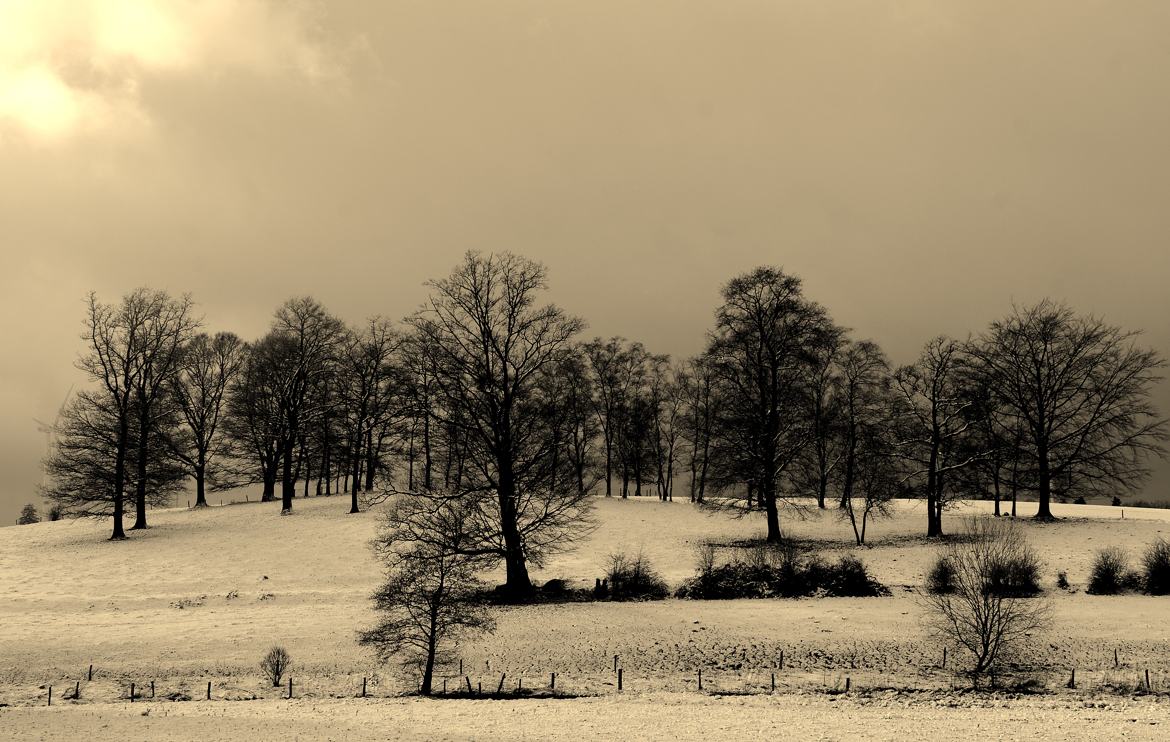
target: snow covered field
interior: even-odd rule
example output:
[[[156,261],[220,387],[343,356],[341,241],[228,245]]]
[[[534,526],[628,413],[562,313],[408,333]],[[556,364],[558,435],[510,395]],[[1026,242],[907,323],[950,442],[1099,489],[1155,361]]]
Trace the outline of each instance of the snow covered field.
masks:
[[[1146,543],[1170,532],[1170,511],[1106,507],[1056,505],[1057,524],[1025,524],[1029,537],[1046,562],[1045,583],[1056,607],[1053,625],[1035,640],[1026,657],[1047,689],[1044,695],[990,698],[952,691],[954,675],[941,667],[941,647],[923,636],[915,593],[936,548],[921,537],[926,518],[918,503],[900,503],[896,518],[872,526],[870,546],[855,548],[848,525],[829,512],[783,522],[789,534],[818,546],[828,558],[855,550],[894,594],[888,598],[540,605],[500,610],[498,633],[460,648],[467,676],[491,691],[506,672],[506,687],[542,688],[556,671],[558,691],[599,696],[572,700],[426,701],[393,697],[407,689],[394,668],[379,668],[354,641],[355,630],[372,622],[368,598],[381,574],[367,547],[380,519],[376,513],[346,515],[347,501],[337,498],[297,499],[295,516],[280,518],[277,504],[228,505],[196,511],[153,511],[151,530],[110,544],[106,522],[70,521],[0,529],[0,705],[0,737],[39,738],[237,739],[262,729],[305,738],[517,738],[607,734],[633,739],[713,733],[746,736],[769,730],[808,737],[896,736],[945,727],[985,736],[1010,723],[1012,735],[1113,736],[1122,728],[1136,738],[1163,736],[1170,721],[1170,699],[1115,694],[1102,686],[1134,685],[1148,669],[1155,689],[1170,692],[1170,598],[1086,596],[1083,590],[1094,549],[1119,544],[1136,558]],[[689,503],[597,498],[597,532],[533,576],[539,581],[559,576],[591,585],[611,552],[644,550],[672,585],[694,573],[694,545],[706,540],[725,543],[760,535],[762,522],[696,510]],[[256,662],[272,643],[283,643],[294,658],[295,699],[264,686]],[[125,703],[131,681],[142,691],[156,685],[155,702]],[[625,673],[620,697],[611,670],[615,653]],[[1057,572],[1066,571],[1075,593],[1054,589]],[[949,531],[961,528],[962,509],[946,517]],[[353,699],[367,677],[372,699]],[[1063,687],[1071,669],[1077,669],[1078,689]],[[705,694],[698,694],[695,672],[703,668]],[[829,694],[851,680],[849,697]],[[79,682],[81,701],[63,700]],[[193,703],[162,703],[169,697],[192,697]],[[50,683],[54,688],[53,708],[44,708]],[[203,701],[210,680],[215,702]],[[768,693],[775,671],[778,693]]]

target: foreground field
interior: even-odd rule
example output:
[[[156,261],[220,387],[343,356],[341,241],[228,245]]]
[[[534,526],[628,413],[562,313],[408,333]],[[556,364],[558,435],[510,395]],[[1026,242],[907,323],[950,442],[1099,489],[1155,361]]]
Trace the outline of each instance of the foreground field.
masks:
[[[1160,740],[1170,735],[1170,711],[1166,702],[1151,698],[1085,702],[1044,698],[958,698],[926,694],[915,698],[887,692],[861,698],[790,695],[771,697],[722,697],[669,694],[507,703],[491,701],[359,700],[178,704],[76,706],[64,709],[36,708],[0,709],[0,739],[72,740],[90,738],[166,741],[198,739],[207,742],[234,742],[253,739],[286,739],[363,741],[407,739],[452,740],[713,739],[903,740],[908,739],[989,740],[1115,739]]]
[[[152,513],[153,528],[122,543],[108,543],[105,523],[71,521],[0,530],[0,705],[0,731],[35,727],[46,739],[101,727],[103,737],[183,738],[212,715],[226,739],[248,730],[292,724],[308,739],[320,728],[336,738],[364,738],[341,732],[374,714],[408,738],[430,727],[454,739],[469,736],[467,724],[488,723],[476,737],[521,736],[515,721],[525,713],[560,720],[567,736],[613,724],[611,703],[647,720],[647,729],[685,731],[689,722],[717,719],[738,735],[805,722],[807,736],[847,736],[850,728],[891,730],[934,723],[982,725],[1026,720],[1041,730],[1063,722],[1072,736],[1092,735],[1098,724],[1168,722],[1168,706],[1157,695],[1133,700],[1125,695],[1149,674],[1154,691],[1170,691],[1170,599],[1141,596],[1102,597],[1083,594],[1094,549],[1120,545],[1136,556],[1148,541],[1170,533],[1170,511],[1058,505],[1059,523],[1023,525],[1047,564],[1044,578],[1055,606],[1053,624],[1037,636],[1025,655],[1025,674],[1047,689],[1045,696],[986,701],[954,692],[953,666],[942,668],[942,647],[921,633],[921,609],[915,593],[937,547],[920,537],[926,517],[915,503],[900,503],[896,517],[872,526],[870,546],[853,548],[848,527],[829,512],[784,522],[789,534],[830,557],[855,551],[894,593],[889,598],[567,604],[501,609],[497,633],[459,648],[469,680],[493,691],[504,673],[507,689],[544,687],[554,671],[559,692],[600,696],[575,700],[423,702],[396,697],[412,685],[393,668],[380,668],[354,643],[354,632],[372,621],[368,597],[381,575],[366,546],[379,524],[376,512],[350,516],[338,498],[297,500],[295,516],[280,518],[272,504],[250,504]],[[590,586],[614,550],[644,551],[672,585],[694,573],[694,546],[704,541],[728,544],[760,535],[761,523],[697,510],[688,504],[598,498],[596,532],[533,576],[539,580],[562,577]],[[265,688],[256,666],[262,651],[278,641],[294,656],[295,699],[278,701],[284,690]],[[156,682],[156,702],[142,706],[126,704],[130,682],[143,689]],[[981,502],[947,516],[946,528],[957,531],[965,514],[987,508]],[[612,670],[614,654],[624,670],[625,688],[619,699]],[[1058,571],[1067,571],[1073,592],[1052,588]],[[704,670],[704,691],[734,694],[719,698],[698,694],[696,670]],[[365,677],[374,700],[352,701]],[[53,708],[26,708],[46,703],[48,684],[56,690]],[[849,679],[853,692],[846,698],[830,695]],[[162,698],[194,698],[192,704],[159,703]],[[740,705],[760,706],[761,714],[744,716]],[[80,701],[62,698],[80,683]],[[952,702],[961,707],[964,722],[950,715]],[[1063,687],[1076,668],[1078,688]],[[214,701],[202,700],[211,681]],[[926,692],[886,694],[888,688]],[[768,694],[774,674],[779,695]]]

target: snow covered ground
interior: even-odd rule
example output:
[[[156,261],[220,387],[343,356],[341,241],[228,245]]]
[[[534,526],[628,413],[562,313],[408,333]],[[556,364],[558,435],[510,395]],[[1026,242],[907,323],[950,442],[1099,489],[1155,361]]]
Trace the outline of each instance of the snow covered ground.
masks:
[[[376,513],[347,515],[347,501],[336,498],[297,499],[295,516],[279,518],[277,503],[151,512],[152,529],[110,544],[106,522],[66,521],[0,530],[0,705],[0,737],[75,738],[80,735],[142,739],[235,739],[264,730],[294,731],[304,739],[565,737],[605,733],[634,739],[705,732],[742,737],[770,730],[811,737],[891,737],[948,726],[986,734],[1009,723],[1012,735],[1115,736],[1122,728],[1136,738],[1165,736],[1170,704],[1163,696],[1133,698],[1105,686],[1134,686],[1148,669],[1155,689],[1170,692],[1170,598],[1089,596],[1082,591],[1094,550],[1111,545],[1125,546],[1136,559],[1147,542],[1170,533],[1169,511],[1056,505],[1057,524],[1023,524],[1043,559],[1056,614],[1051,627],[1035,637],[1026,658],[1048,691],[1040,696],[988,699],[951,690],[957,679],[941,665],[941,646],[922,635],[916,594],[936,547],[921,538],[926,515],[918,503],[900,503],[896,517],[871,526],[870,546],[853,548],[850,528],[831,512],[784,520],[787,532],[822,549],[828,558],[855,551],[894,592],[890,598],[563,604],[503,609],[497,633],[460,648],[467,676],[491,690],[506,672],[506,687],[540,688],[555,671],[558,691],[599,696],[572,700],[426,701],[396,697],[410,686],[354,643],[355,630],[372,622],[368,599],[381,574],[367,547],[380,519]],[[537,581],[559,576],[591,585],[614,550],[643,550],[672,585],[694,573],[694,546],[706,540],[725,543],[760,535],[762,522],[701,511],[686,503],[597,498],[597,532],[534,575]],[[265,688],[256,665],[261,655],[273,642],[285,645],[294,658],[295,699],[279,700],[284,691]],[[141,691],[156,686],[155,702],[126,703],[130,682]],[[958,531],[965,513],[990,509],[978,502],[947,516],[946,528]],[[611,669],[615,653],[623,669],[625,687],[619,698]],[[1053,589],[1057,572],[1066,571],[1075,593]],[[372,699],[354,700],[366,677]],[[849,678],[850,696],[829,695]],[[80,681],[81,701],[63,699]],[[705,695],[697,691],[697,669],[703,668]],[[1078,689],[1063,687],[1075,667]],[[53,708],[44,708],[50,683],[54,689]],[[195,699],[189,703],[162,703],[172,697]],[[203,701],[210,680],[215,701]],[[768,693],[775,672],[778,694]]]

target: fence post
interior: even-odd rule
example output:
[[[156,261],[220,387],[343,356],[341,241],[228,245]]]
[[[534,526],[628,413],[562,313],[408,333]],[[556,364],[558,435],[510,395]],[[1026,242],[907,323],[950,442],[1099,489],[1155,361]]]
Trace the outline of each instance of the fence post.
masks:
[[[847,694],[850,690],[851,686],[851,678],[847,676],[845,682],[845,691]]]
[[[360,697],[364,698],[366,697],[367,679],[366,677],[363,677],[362,693]],[[445,686],[446,682],[444,679],[444,692],[445,690]]]
[[[89,665],[88,676],[88,681],[92,681],[93,673],[93,665],[91,664]]]
[[[1115,647],[1114,652],[1114,666],[1115,668],[1119,666],[1119,662],[1118,651]]]
[[[130,702],[133,703],[135,695],[135,684],[132,682],[130,685]]]
[[[473,692],[472,686],[470,682],[469,676],[465,676],[465,678],[467,686],[467,690],[469,695]]]
[[[442,691],[442,693],[445,695],[447,691],[447,680],[445,677],[443,680]]]
[[[293,696],[293,680],[290,674],[288,682],[288,697],[290,700]]]
[[[463,660],[461,657],[459,660],[459,674],[463,674]]]
[[[211,692],[212,682],[208,681],[206,692],[206,700],[211,700]]]
[[[944,647],[943,654],[942,664],[942,668],[945,669],[947,664],[947,647]]]
[[[1145,671],[1145,683],[1147,692],[1151,691],[1151,686],[1148,667]]]
[[[80,682],[76,680],[75,687],[75,700],[81,699],[80,698]]]
[[[620,667],[617,670],[618,689],[620,692],[623,688],[623,671]]]
[[[1066,686],[1071,689],[1076,689],[1076,683],[1075,668],[1072,668],[1070,678]]]
[[[780,651],[779,668],[782,672],[784,670],[785,660],[785,655],[783,650]]]
[[[155,681],[151,680],[151,698],[153,699],[155,696]]]
[[[502,688],[506,677],[506,673],[502,673],[497,689],[496,694],[498,695],[502,692]]]
[[[48,701],[47,705],[51,707],[52,697],[52,687],[50,684],[48,687]]]
[[[619,657],[615,654],[613,657],[613,670],[615,673],[618,672],[618,661]]]
[[[771,675],[771,691],[774,693],[776,689],[776,677],[774,671]]]
[[[550,674],[550,690],[555,690],[556,673],[554,672]]]
[[[698,671],[698,691],[702,691],[703,686],[702,685],[702,672],[701,667]]]

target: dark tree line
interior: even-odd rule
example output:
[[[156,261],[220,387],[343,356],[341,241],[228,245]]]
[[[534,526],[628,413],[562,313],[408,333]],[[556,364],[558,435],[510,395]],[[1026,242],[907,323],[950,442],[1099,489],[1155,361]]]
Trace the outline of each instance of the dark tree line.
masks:
[[[1039,517],[1051,517],[1050,500],[1129,492],[1144,481],[1151,457],[1161,456],[1168,426],[1149,401],[1165,361],[1129,333],[1050,301],[1017,309],[972,340],[932,339],[913,363],[894,368],[878,345],[836,324],[826,309],[806,297],[798,277],[762,267],[727,282],[703,352],[680,363],[621,337],[583,340],[584,322],[541,300],[548,279],[543,266],[512,254],[468,254],[448,277],[429,283],[430,298],[400,325],[378,317],[351,328],[311,297],[292,298],[275,310],[268,333],[249,343],[228,332],[204,333],[189,298],[139,288],[112,305],[89,296],[79,366],[92,382],[63,412],[46,466],[45,495],[66,514],[112,517],[114,538],[124,538],[123,517],[132,509],[134,529],[147,527],[147,510],[192,486],[197,507],[207,505],[207,492],[255,483],[288,514],[297,496],[345,494],[352,514],[393,496],[400,517],[428,518],[438,503],[458,502],[462,527],[459,547],[443,551],[461,559],[497,561],[505,567],[509,593],[529,591],[528,566],[563,548],[588,528],[589,495],[674,499],[676,481],[684,482],[690,502],[764,513],[768,540],[780,540],[785,507],[833,508],[849,523],[859,544],[893,497],[916,497],[926,504],[928,535],[942,534],[942,512],[958,497],[1016,502],[1023,493],[1039,500]]]

